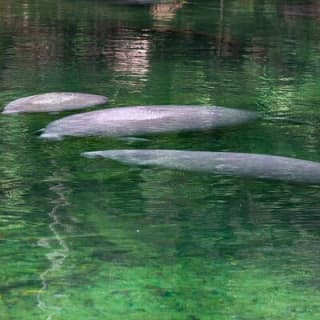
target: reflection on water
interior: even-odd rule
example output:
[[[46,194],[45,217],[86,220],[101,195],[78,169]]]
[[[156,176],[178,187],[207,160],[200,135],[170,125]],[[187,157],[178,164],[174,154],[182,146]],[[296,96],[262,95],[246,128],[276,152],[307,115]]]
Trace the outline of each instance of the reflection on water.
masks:
[[[106,1],[44,1],[15,0],[0,2],[0,109],[16,98],[51,91],[72,91],[89,92],[110,96],[111,106],[154,104],[210,104],[265,112],[267,118],[256,123],[215,131],[170,134],[155,136],[144,142],[132,139],[132,143],[104,138],[72,138],[54,143],[38,139],[37,131],[62,115],[38,114],[0,117],[0,318],[7,320],[26,319],[78,320],[87,319],[135,320],[146,319],[293,319],[318,320],[320,312],[319,289],[319,187],[235,178],[227,178],[168,170],[135,168],[110,161],[87,160],[79,156],[81,152],[94,150],[136,148],[248,152],[280,155],[320,161],[319,110],[319,25],[317,1],[300,2],[287,0],[245,1],[204,0],[136,5]]]
[[[120,90],[122,86],[129,86],[136,92],[142,91],[148,78],[148,74],[150,67],[149,59],[150,49],[150,41],[149,37],[136,37],[126,32],[125,39],[121,40],[117,39],[108,41],[106,45],[103,53],[105,56],[107,61],[112,67],[112,71],[116,73],[116,82]],[[126,79],[124,82],[121,75],[124,75]],[[131,77],[131,80],[128,80],[127,77]]]
[[[315,2],[310,2],[312,3],[306,3],[302,4],[296,3],[298,4],[284,4],[282,10],[283,15],[287,18],[291,16],[312,17],[316,17],[318,20],[320,16],[320,8],[319,4]]]
[[[51,320],[55,314],[61,313],[63,311],[61,307],[57,306],[52,306],[50,302],[46,303],[44,300],[44,295],[48,294],[50,290],[48,283],[51,275],[55,276],[61,269],[65,260],[68,256],[69,249],[67,243],[60,234],[58,228],[64,227],[59,218],[57,212],[60,208],[69,205],[64,195],[64,190],[62,185],[58,185],[49,189],[58,195],[58,199],[53,202],[54,206],[48,215],[53,221],[49,224],[49,228],[53,235],[54,239],[57,243],[59,247],[45,255],[50,263],[49,268],[44,271],[40,276],[42,287],[37,295],[37,300],[39,308],[45,312],[45,314],[49,314],[46,320]],[[38,240],[38,245],[42,247],[49,248],[51,247],[49,239],[45,237]],[[54,294],[55,296],[62,297],[63,295]]]
[[[125,72],[129,74],[145,75],[148,71],[149,64],[148,58],[149,44],[147,39],[135,39],[131,40],[127,40],[119,41],[115,42],[112,49],[115,53],[114,61],[113,65],[114,71],[119,72]]]
[[[168,30],[170,27],[170,21],[172,21],[175,17],[178,10],[182,8],[183,4],[183,1],[173,1],[173,2],[153,4],[150,9],[150,12],[152,17],[154,21],[154,25],[155,29],[159,30],[164,31]]]

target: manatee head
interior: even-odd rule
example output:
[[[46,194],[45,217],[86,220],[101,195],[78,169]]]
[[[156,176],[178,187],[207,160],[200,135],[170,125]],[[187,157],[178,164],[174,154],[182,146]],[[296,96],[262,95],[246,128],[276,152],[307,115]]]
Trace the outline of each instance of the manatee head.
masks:
[[[138,150],[130,149],[126,150],[120,149],[122,150],[111,150],[101,151],[83,152],[81,155],[87,158],[104,158],[113,160],[128,164],[145,165],[150,165],[158,163],[158,158],[156,154],[155,155],[155,150],[147,151],[149,150]],[[163,156],[163,154],[159,153],[159,156]]]

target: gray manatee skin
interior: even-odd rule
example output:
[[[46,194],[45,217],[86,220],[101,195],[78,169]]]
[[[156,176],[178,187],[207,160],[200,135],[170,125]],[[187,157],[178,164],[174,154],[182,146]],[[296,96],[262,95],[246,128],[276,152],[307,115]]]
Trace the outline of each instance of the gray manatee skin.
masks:
[[[56,112],[68,110],[80,109],[92,106],[106,103],[109,99],[107,97],[93,94],[80,93],[64,92],[54,92],[42,94],[21,98],[11,102],[7,105],[5,107],[2,113],[5,114],[23,113],[38,112]]]
[[[49,139],[60,139],[65,136],[88,136],[92,135],[99,136],[122,137],[134,136],[146,134],[154,134],[170,132],[175,132],[187,130],[202,130],[234,125],[256,119],[260,117],[259,113],[254,112],[215,106],[193,106],[162,105],[158,106],[137,106],[113,108],[83,113],[66,117],[55,121],[49,124],[43,131],[41,137]]]
[[[312,184],[320,184],[320,163],[316,162],[285,157],[259,154],[255,154],[223,152],[190,151],[168,150],[132,150],[114,150],[85,152],[80,155],[89,158],[105,158],[115,160],[129,165],[150,166],[172,169],[186,170],[190,171],[210,173],[231,176],[239,176],[266,179],[279,180],[288,182]]]

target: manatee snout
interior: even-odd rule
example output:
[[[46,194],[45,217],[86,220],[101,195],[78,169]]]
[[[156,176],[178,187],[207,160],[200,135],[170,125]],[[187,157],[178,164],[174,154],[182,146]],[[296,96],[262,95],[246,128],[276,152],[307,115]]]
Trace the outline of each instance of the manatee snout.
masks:
[[[62,136],[58,134],[50,133],[46,132],[44,129],[40,129],[42,130],[39,130],[39,132],[42,132],[39,137],[39,138],[43,139],[54,140],[62,140]]]
[[[81,156],[91,159],[102,157],[98,152],[94,152],[95,151],[91,152],[85,152],[81,153]]]

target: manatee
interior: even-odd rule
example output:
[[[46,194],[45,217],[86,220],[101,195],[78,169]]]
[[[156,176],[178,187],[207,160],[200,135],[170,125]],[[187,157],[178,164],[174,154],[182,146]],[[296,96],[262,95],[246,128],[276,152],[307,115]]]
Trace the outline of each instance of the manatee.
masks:
[[[262,178],[290,182],[316,184],[320,184],[320,163],[316,162],[286,157],[261,154],[238,153],[228,152],[185,151],[173,150],[132,150],[114,150],[85,152],[81,155],[90,158],[98,158],[100,157],[115,160],[130,165],[149,166],[209,173],[221,175],[249,177],[254,178]]]
[[[93,111],[70,116],[51,122],[43,131],[40,137],[51,139],[60,139],[66,136],[88,136],[92,135],[99,136],[124,137],[148,134],[153,134],[191,130],[202,130],[234,125],[256,119],[260,117],[259,113],[215,106],[193,106],[161,105],[159,106],[140,106],[122,107]]]
[[[55,112],[67,110],[71,110],[85,108],[87,107],[105,103],[108,101],[108,97],[92,94],[81,93],[63,92],[53,92],[43,94],[35,95],[18,99],[13,101],[6,105],[2,113],[4,114],[36,112]]]

